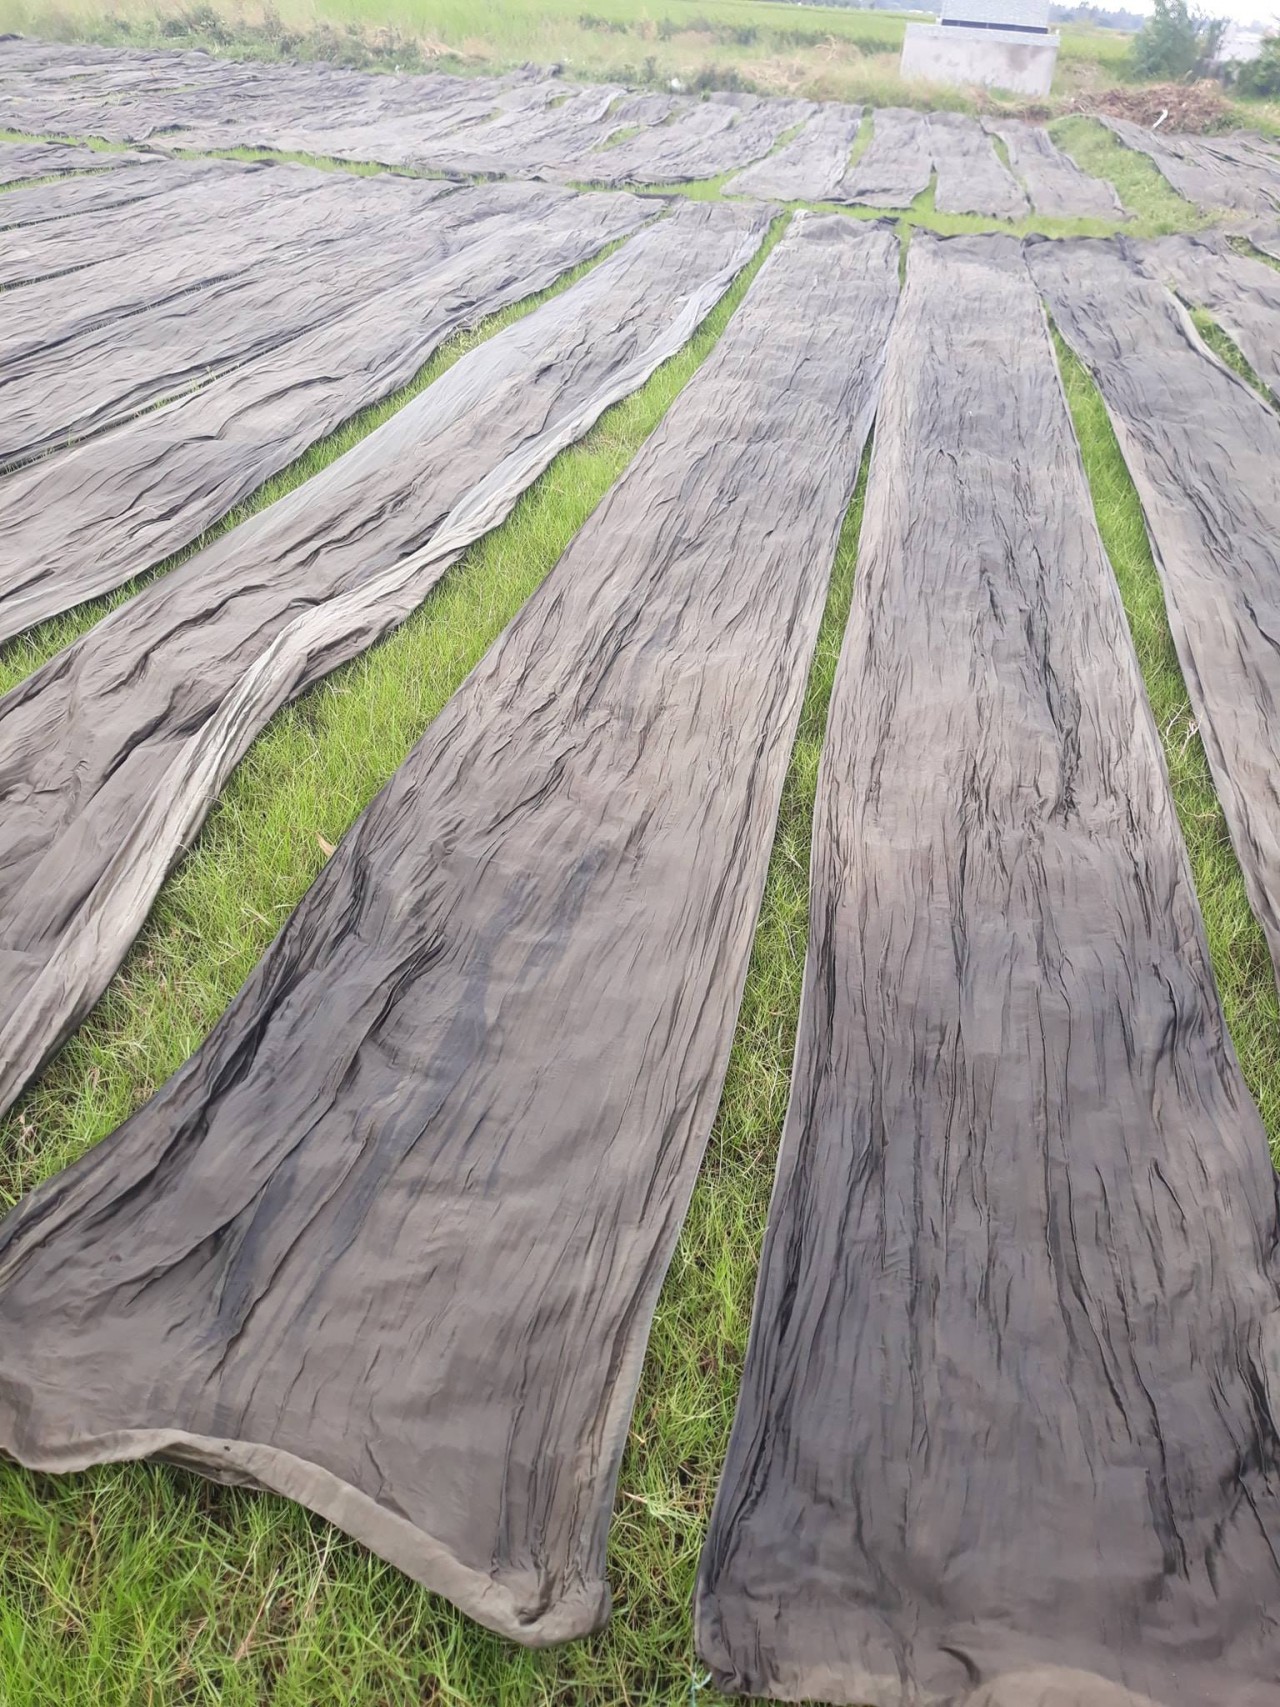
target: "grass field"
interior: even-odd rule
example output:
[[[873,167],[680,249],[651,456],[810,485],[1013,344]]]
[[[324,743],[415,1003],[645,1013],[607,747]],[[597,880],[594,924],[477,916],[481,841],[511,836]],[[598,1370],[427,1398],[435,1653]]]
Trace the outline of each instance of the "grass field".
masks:
[[[172,1704],[399,1707],[551,1707],[704,1707],[714,1699],[693,1656],[689,1608],[696,1557],[731,1419],[772,1172],[785,1107],[806,937],[810,821],[827,701],[856,571],[864,472],[843,533],[788,778],[732,1061],[711,1143],[656,1316],[610,1540],[615,1617],[600,1636],[537,1655],[506,1645],[288,1502],[219,1487],[165,1467],[124,1466],[54,1480],[0,1467],[0,1707],[167,1707]],[[280,714],[250,752],[98,1009],[0,1129],[0,1205],[7,1204],[113,1128],[174,1070],[206,1034],[347,827],[547,571],[710,350],[748,286],[749,268],[683,353],[549,469],[506,524],[480,543],[403,629]],[[1104,541],[1118,577],[1170,769],[1231,1032],[1274,1146],[1280,1139],[1280,1014],[1261,934],[1249,911],[1178,669],[1139,506],[1095,387],[1062,347],[1058,354]],[[1054,133],[1086,168],[1116,181],[1140,231],[1183,229],[1197,220],[1150,166],[1088,120],[1064,119]],[[455,340],[403,393],[353,423],[264,490],[246,512],[310,476],[457,359],[475,338]],[[540,34],[531,5],[485,15],[492,49],[544,59],[579,11],[563,0]],[[101,604],[45,627],[0,655],[0,690],[14,683],[100,616]],[[774,20],[833,16],[747,0],[693,0],[686,14],[772,30]],[[429,10],[431,28],[458,46],[473,10],[451,3]],[[900,28],[890,16],[839,13],[851,49],[872,63],[854,32]],[[943,219],[925,196],[900,227],[978,228],[991,222]],[[425,27],[426,4],[405,0],[387,16],[404,31]],[[596,18],[615,11],[636,22],[629,0],[590,0]],[[739,63],[764,42],[735,43]],[[482,327],[482,338],[531,304]]]

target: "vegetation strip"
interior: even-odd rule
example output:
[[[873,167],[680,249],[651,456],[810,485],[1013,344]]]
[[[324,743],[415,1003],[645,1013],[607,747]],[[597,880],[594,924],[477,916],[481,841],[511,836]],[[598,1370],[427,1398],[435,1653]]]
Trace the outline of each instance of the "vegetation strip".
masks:
[[[1280,1518],[1280,1467],[1263,1374],[1275,1301],[1275,1184],[1263,1133],[1226,1039],[1181,837],[1121,604],[1099,541],[1042,313],[1016,244],[1004,239],[914,240],[886,374],[850,626],[835,684],[815,817],[810,943],[795,1070],[739,1408],[699,1579],[699,1649],[722,1688],[786,1700],[1015,1700],[1027,1681],[1101,1707],[1130,1690],[1173,1707],[1260,1700],[1275,1666],[1260,1606],[1280,1585],[1267,1535]]]

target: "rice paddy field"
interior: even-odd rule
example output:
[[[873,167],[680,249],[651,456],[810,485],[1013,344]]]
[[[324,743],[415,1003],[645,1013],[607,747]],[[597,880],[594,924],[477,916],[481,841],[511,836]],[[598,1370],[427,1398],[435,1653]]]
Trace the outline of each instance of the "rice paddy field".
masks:
[[[439,63],[450,69],[504,69],[524,63],[561,64],[569,76],[660,87],[675,80],[688,89],[743,88],[822,99],[906,101],[969,107],[970,99],[903,85],[897,63],[909,13],[752,0],[673,0],[667,5],[621,0],[496,0],[480,9],[461,0],[287,0],[265,9],[223,0],[114,0],[105,8],[95,0],[2,0],[0,28],[39,35],[198,46],[268,57],[284,53],[389,66]],[[1122,80],[1129,39],[1122,33],[1073,24],[1063,29],[1057,89],[1063,96]]]

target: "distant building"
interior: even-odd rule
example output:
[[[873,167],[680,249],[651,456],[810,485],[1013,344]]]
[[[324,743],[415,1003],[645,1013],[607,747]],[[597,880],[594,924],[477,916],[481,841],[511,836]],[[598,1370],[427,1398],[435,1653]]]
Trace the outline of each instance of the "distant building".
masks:
[[[1219,63],[1243,63],[1259,57],[1267,32],[1261,25],[1246,25],[1231,21],[1225,31],[1216,58]]]
[[[1049,28],[1049,0],[944,0],[937,23],[907,23],[901,62],[903,78],[960,86],[982,84],[1033,96],[1049,93],[1061,38]]]

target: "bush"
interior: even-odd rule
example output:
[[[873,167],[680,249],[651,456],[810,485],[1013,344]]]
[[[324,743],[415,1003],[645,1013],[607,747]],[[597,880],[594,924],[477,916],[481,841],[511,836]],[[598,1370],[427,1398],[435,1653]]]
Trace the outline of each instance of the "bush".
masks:
[[[1272,98],[1280,96],[1280,36],[1271,36],[1264,40],[1259,55],[1252,60],[1243,62],[1237,70],[1236,87],[1241,94],[1257,97]]]
[[[1227,26],[1226,18],[1216,18],[1191,7],[1186,0],[1155,0],[1153,13],[1134,38],[1131,61],[1134,74],[1141,79],[1194,79],[1218,74],[1217,57]]]

